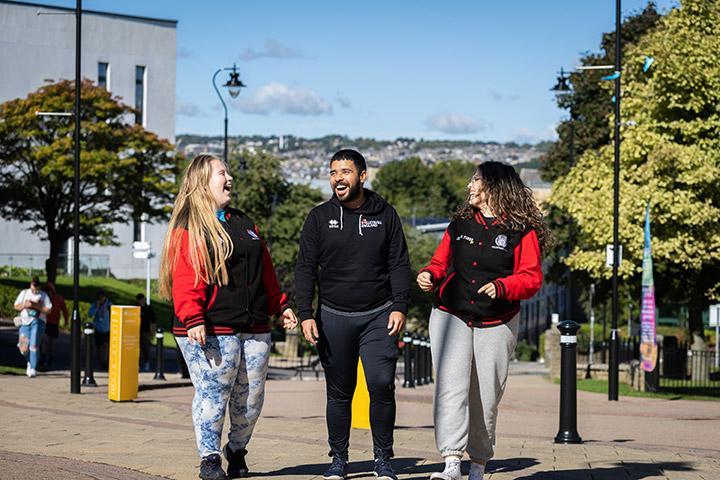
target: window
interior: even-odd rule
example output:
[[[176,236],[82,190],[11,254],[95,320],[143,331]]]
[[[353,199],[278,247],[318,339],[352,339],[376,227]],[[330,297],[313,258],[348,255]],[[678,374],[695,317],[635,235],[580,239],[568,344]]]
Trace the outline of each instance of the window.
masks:
[[[98,78],[97,82],[98,86],[107,90],[110,90],[109,85],[109,63],[99,62],[98,65]]]
[[[137,242],[142,240],[142,232],[141,234],[142,223],[140,219],[133,219],[133,242]]]
[[[145,74],[146,70],[144,66],[136,66],[135,75],[135,106],[136,112],[135,123],[138,124],[145,125],[145,107]]]

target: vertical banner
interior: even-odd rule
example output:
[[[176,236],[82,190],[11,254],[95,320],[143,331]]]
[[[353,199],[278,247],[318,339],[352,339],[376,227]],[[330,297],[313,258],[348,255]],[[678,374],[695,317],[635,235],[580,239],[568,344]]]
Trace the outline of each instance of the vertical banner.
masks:
[[[140,318],[140,306],[120,306],[112,305],[111,310],[111,326],[110,333],[109,366],[108,371],[109,375],[108,398],[113,401],[127,401],[137,399],[138,389]]]
[[[646,213],[644,235],[644,249],[643,254],[641,323],[641,343],[640,348],[642,360],[642,366],[644,371],[649,372],[653,371],[656,365],[658,353],[656,338],[656,321],[655,296],[651,242],[650,227],[650,207],[648,202],[646,209]]]

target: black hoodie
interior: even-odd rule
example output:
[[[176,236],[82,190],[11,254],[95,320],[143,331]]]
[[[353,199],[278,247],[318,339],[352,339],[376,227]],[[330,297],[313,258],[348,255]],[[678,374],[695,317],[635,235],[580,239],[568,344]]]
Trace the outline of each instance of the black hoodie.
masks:
[[[365,189],[366,202],[360,207],[351,211],[343,206],[335,195],[328,201],[314,208],[309,214],[304,224],[300,240],[300,249],[295,269],[296,299],[300,321],[315,317],[312,306],[314,287],[318,282],[320,302],[332,308],[347,312],[358,312],[370,310],[391,301],[393,311],[407,312],[411,276],[407,247],[400,220],[394,208],[378,195]]]

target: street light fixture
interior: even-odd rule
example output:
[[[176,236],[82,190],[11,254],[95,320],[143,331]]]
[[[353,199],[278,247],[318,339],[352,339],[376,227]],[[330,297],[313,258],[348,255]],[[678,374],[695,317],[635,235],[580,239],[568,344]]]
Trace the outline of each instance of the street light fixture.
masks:
[[[228,92],[232,98],[236,98],[240,93],[240,89],[247,86],[239,79],[239,73],[234,63],[233,67],[219,68],[214,74],[212,78],[213,86],[220,100],[224,110],[224,151],[223,158],[226,165],[228,164],[228,111],[227,106],[217,86],[216,79],[219,73],[225,71],[231,71],[231,72],[226,83],[221,86],[228,89]]]

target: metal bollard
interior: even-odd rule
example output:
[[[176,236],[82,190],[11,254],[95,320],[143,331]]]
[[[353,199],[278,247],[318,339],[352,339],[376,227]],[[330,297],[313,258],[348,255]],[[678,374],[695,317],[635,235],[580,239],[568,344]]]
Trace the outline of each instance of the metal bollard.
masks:
[[[413,338],[412,342],[413,348],[413,356],[414,370],[413,372],[416,386],[420,386],[424,385],[422,378],[422,358],[420,345],[421,343],[420,338],[417,334],[413,334]]]
[[[434,383],[433,372],[432,352],[431,347],[431,342],[430,337],[426,338],[427,346],[427,357],[426,362],[428,375],[427,376],[428,381],[430,384]]]
[[[97,384],[94,378],[93,369],[93,359],[92,354],[94,338],[94,327],[92,323],[85,323],[83,332],[85,336],[86,363],[85,364],[85,375],[82,381],[82,385],[96,387]]]
[[[428,363],[429,355],[428,357],[429,346],[428,337],[422,337],[421,340],[422,351],[423,363],[423,370],[422,374],[423,378],[424,385],[429,385],[429,367]]]
[[[554,443],[583,443],[577,431],[577,396],[576,373],[577,338],[576,334],[580,327],[576,322],[567,320],[558,324],[557,327],[561,334],[561,380],[560,403],[560,428],[554,439]]]
[[[410,332],[406,331],[403,334],[402,340],[404,345],[403,347],[404,363],[404,377],[403,388],[415,388],[415,384],[412,371],[412,338]]]
[[[155,380],[166,380],[164,373],[164,354],[163,350],[164,336],[164,331],[162,328],[158,327],[155,334],[156,342],[156,369],[155,374],[153,378]]]

